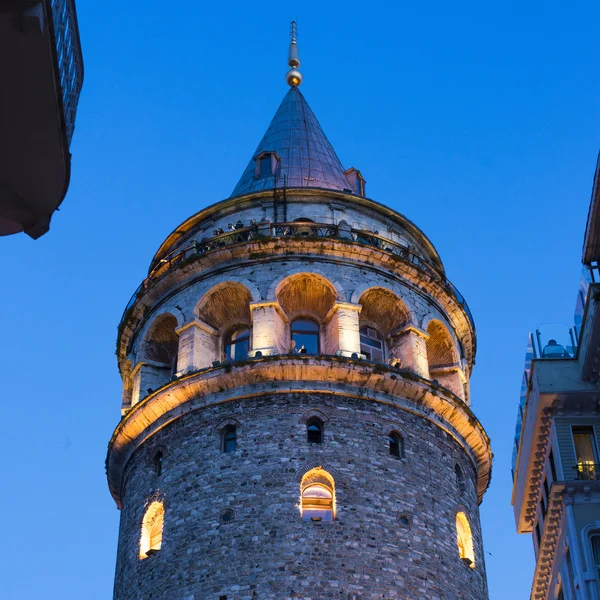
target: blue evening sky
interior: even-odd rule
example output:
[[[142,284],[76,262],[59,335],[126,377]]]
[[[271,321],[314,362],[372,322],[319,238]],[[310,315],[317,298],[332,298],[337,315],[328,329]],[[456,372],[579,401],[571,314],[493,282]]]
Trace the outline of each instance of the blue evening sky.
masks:
[[[104,600],[111,598],[119,515],[105,483],[104,462],[107,443],[119,419],[121,387],[114,354],[117,325],[130,295],[143,278],[152,255],[169,232],[194,212],[229,195],[284,95],[289,19],[299,20],[299,43],[305,78],[302,90],[345,166],[360,168],[368,182],[368,195],[402,213],[419,225],[437,246],[450,278],[468,299],[478,327],[478,356],[472,384],[473,407],[492,439],[495,461],[492,483],[481,508],[491,600],[527,600],[533,571],[531,536],[517,536],[512,515],[510,457],[527,331],[548,320],[571,323],[580,270],[581,248],[596,156],[600,145],[600,93],[598,32],[600,5],[597,1],[545,2],[309,2],[295,3],[106,1],[77,0],[86,72],[74,136],[71,187],[49,233],[36,242],[22,234],[2,239],[5,287],[0,302],[4,316],[0,352],[4,414],[1,570],[0,597],[9,600]]]

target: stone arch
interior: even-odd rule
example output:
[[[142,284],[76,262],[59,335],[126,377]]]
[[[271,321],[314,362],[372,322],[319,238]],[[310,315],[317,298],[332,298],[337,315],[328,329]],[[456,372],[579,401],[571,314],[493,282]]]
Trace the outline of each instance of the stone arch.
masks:
[[[246,285],[237,281],[224,281],[214,286],[203,295],[196,305],[194,312],[202,322],[206,323],[215,330],[221,333],[226,329],[237,324],[244,324],[249,325],[251,321],[250,305],[254,300],[253,294]]]
[[[323,412],[317,409],[310,409],[302,414],[298,422],[301,424],[305,424],[311,419],[316,417],[321,420],[325,425],[329,420],[328,416]]]
[[[455,525],[459,557],[468,564],[471,568],[475,568],[475,558],[473,534],[467,512],[462,506],[455,511]]]
[[[430,370],[438,368],[450,367],[459,363],[459,356],[454,339],[445,324],[437,319],[431,319],[428,323],[427,328],[427,332],[429,336],[426,342],[427,355]]]
[[[307,471],[302,477],[300,484],[300,510],[302,518],[306,520],[330,521],[335,520],[336,510],[336,487],[335,478],[325,469],[319,466]]]
[[[358,298],[357,303],[362,306],[360,317],[361,324],[369,325],[375,327],[383,337],[387,337],[399,330],[412,323],[412,318],[411,313],[405,302],[395,293],[388,289],[380,286],[372,286],[364,289]],[[353,300],[355,296],[353,293]]]
[[[241,423],[236,419],[232,417],[228,417],[218,422],[214,427],[215,432],[219,435],[221,435],[225,429],[232,426],[238,429],[241,427]]]
[[[288,278],[302,274],[314,275],[324,280],[335,289],[335,293],[338,301],[345,302],[347,298],[346,292],[341,284],[335,279],[331,279],[323,270],[314,268],[307,270],[306,267],[298,267],[288,272],[284,275],[272,282],[267,293],[266,300],[269,301],[273,301],[277,300],[277,292]]]
[[[327,462],[317,461],[310,461],[305,463],[296,471],[294,479],[300,486],[306,474],[315,469],[321,469],[328,472],[329,474],[335,481],[336,489],[343,489],[347,487],[345,480],[337,468]]]
[[[460,353],[458,348],[456,339],[450,331],[448,325],[438,318],[432,316],[428,319],[424,319],[423,328],[429,336],[427,343],[427,355],[430,368],[453,365],[458,363],[460,359]]]
[[[339,292],[329,279],[312,271],[301,271],[289,275],[279,282],[274,291],[275,297],[281,308],[291,320],[297,316],[311,314],[317,316],[321,323],[339,298]]]
[[[142,360],[157,363],[162,366],[172,368],[176,362],[178,350],[179,337],[177,333],[179,322],[177,318],[171,311],[165,310],[154,316],[147,327],[137,354],[138,362]]]
[[[139,558],[144,559],[161,549],[163,536],[164,518],[165,513],[163,500],[159,496],[149,500],[146,506],[142,520],[139,548]]]

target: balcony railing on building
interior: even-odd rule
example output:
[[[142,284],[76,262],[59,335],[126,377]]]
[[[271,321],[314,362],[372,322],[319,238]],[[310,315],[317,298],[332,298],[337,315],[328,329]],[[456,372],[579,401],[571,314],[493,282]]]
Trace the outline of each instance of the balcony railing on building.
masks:
[[[125,309],[121,322],[138,297],[151,287],[154,282],[171,269],[208,252],[224,247],[259,239],[291,237],[324,238],[344,239],[376,248],[394,255],[440,283],[464,310],[474,331],[475,326],[472,314],[465,299],[455,286],[448,280],[444,273],[405,246],[372,232],[348,227],[344,228],[339,225],[304,222],[278,223],[253,223],[249,227],[239,222],[226,231],[216,229],[212,237],[199,241],[194,241],[184,248],[176,250],[162,258],[152,267],[148,276],[135,291]]]
[[[593,481],[600,480],[600,465],[595,463],[588,462],[579,463],[574,469],[576,469],[576,479],[586,481]]]

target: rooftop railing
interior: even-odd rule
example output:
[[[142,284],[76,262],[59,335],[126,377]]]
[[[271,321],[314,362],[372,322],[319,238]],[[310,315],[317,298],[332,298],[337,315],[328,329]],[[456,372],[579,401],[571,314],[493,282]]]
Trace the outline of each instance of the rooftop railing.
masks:
[[[447,292],[455,299],[465,312],[474,331],[475,327],[472,314],[465,299],[455,286],[448,280],[444,273],[405,246],[369,231],[341,227],[337,225],[308,222],[294,222],[290,223],[260,223],[245,227],[241,226],[200,241],[194,241],[189,245],[168,254],[153,265],[148,276],[135,291],[126,307],[121,320],[121,324],[127,313],[139,296],[147,290],[165,273],[187,261],[217,249],[258,239],[291,237],[298,238],[333,238],[344,239],[376,248],[394,255],[425,273],[445,287]]]
[[[75,120],[78,101],[83,81],[83,62],[74,0],[48,0],[51,8],[54,36],[55,40],[62,97],[63,111],[68,141],[70,145],[75,125]]]

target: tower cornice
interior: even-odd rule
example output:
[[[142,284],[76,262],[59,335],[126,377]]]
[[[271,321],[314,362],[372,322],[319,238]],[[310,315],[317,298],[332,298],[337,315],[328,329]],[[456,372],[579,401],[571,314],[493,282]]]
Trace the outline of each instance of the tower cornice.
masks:
[[[302,357],[295,355],[275,355],[215,366],[188,374],[171,382],[148,396],[127,413],[117,427],[110,441],[107,458],[107,474],[111,493],[120,508],[123,472],[129,459],[137,448],[163,427],[189,412],[210,406],[267,394],[312,393],[316,392],[347,396],[394,406],[415,413],[432,422],[457,440],[466,450],[477,473],[477,490],[480,503],[491,479],[492,456],[489,438],[468,405],[446,388],[408,371],[338,356]]]

